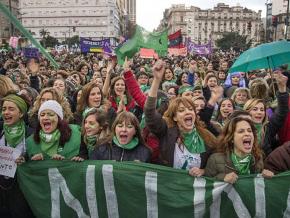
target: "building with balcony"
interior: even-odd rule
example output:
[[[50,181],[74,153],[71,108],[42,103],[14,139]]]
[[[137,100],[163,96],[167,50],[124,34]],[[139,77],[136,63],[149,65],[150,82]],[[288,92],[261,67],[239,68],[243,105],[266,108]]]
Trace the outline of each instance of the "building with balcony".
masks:
[[[14,27],[5,16],[1,13],[0,14],[0,38],[3,39],[8,39],[12,36],[14,36],[16,32]],[[1,3],[5,5],[12,13],[13,15],[17,17],[18,15],[18,7],[19,1],[17,0],[1,0]]]
[[[174,5],[170,8],[165,10],[163,18],[158,28],[161,29],[165,27],[169,27],[169,35],[181,29],[183,37],[190,37],[191,41],[200,44],[206,43],[211,39],[213,42],[221,37],[226,32],[237,32],[241,35],[247,36],[249,40],[251,39],[253,43],[260,43],[260,42],[264,36],[260,36],[263,31],[263,26],[261,16],[262,11],[255,12],[255,11],[239,6],[230,7],[224,3],[220,3],[212,9],[208,9],[204,10],[194,6],[187,7],[183,4]]]
[[[20,19],[25,28],[27,28],[33,34],[36,39],[41,39],[42,35],[39,33],[43,30],[49,33],[49,35],[62,41],[69,37],[76,35],[83,37],[94,39],[110,38],[112,44],[116,44],[119,40],[119,36],[122,35],[122,29],[123,15],[125,12],[124,0],[47,0],[19,0]]]

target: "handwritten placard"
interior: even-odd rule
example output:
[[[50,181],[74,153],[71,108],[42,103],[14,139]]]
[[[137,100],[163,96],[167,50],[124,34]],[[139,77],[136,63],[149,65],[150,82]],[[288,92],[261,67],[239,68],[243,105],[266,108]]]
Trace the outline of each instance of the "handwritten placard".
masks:
[[[0,146],[0,175],[3,175],[9,177],[14,178],[17,166],[17,165],[15,162],[16,159],[20,156],[21,152],[20,150],[11,147],[5,146]]]

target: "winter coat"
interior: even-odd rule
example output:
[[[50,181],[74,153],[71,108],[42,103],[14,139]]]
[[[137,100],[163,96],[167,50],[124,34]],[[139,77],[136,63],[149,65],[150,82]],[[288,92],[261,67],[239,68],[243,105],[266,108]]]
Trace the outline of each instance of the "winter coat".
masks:
[[[64,145],[62,150],[57,153],[62,156],[63,156],[67,159],[71,159],[72,157],[77,156],[79,155],[81,140],[81,135],[79,126],[75,125],[69,125],[69,126],[71,129],[71,135],[69,141],[67,141]],[[51,158],[48,156],[50,155],[44,154],[41,149],[40,144],[37,144],[34,140],[34,135],[31,135],[31,136],[27,138],[27,152],[30,159],[33,155],[40,153],[43,153],[44,158]]]
[[[175,146],[178,139],[180,135],[180,133],[177,126],[169,128],[166,122],[158,112],[157,113],[155,108],[156,102],[156,97],[148,97],[144,109],[146,124],[152,133],[154,133],[159,139],[160,143],[159,147],[160,151],[160,158],[161,164],[168,166],[173,167],[174,162],[174,158]],[[206,152],[200,154],[201,160],[201,169],[205,168],[207,160],[210,154],[211,154],[211,150],[205,144],[206,148]]]
[[[149,148],[144,145],[140,143],[134,148],[129,150],[127,149],[122,148],[118,146],[112,141],[111,143],[106,143],[102,145],[96,147],[92,152],[90,159],[95,160],[106,160],[127,161],[135,161],[146,162],[150,162],[151,158],[151,152]]]
[[[275,149],[274,145],[277,144],[275,142],[276,135],[280,129],[283,125],[286,117],[289,110],[288,107],[288,103],[289,95],[287,92],[283,93],[277,92],[277,97],[278,105],[274,113],[269,120],[265,127],[265,131],[264,138],[262,141],[262,148],[266,155],[269,155],[273,149]]]
[[[290,140],[279,147],[269,154],[265,161],[265,168],[268,169],[276,174],[286,171],[290,170]]]
[[[230,154],[229,153],[223,154],[225,153],[214,153],[209,157],[205,170],[205,176],[212,177],[223,181],[226,174],[233,172],[237,173],[237,172],[230,158]],[[252,161],[250,167],[250,173],[253,174],[262,172],[263,168],[263,161],[261,158],[256,164],[255,161]]]

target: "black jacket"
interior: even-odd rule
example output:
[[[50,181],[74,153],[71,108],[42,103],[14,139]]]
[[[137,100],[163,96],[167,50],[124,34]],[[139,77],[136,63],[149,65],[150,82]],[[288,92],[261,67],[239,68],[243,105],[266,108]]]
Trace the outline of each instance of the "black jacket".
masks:
[[[116,145],[115,145],[113,141],[112,144],[108,143],[99,146],[94,149],[91,155],[90,159],[95,160],[106,160],[127,161],[135,161],[146,162],[150,162],[151,158],[151,152],[149,148],[139,143],[135,148],[130,150],[124,149]]]

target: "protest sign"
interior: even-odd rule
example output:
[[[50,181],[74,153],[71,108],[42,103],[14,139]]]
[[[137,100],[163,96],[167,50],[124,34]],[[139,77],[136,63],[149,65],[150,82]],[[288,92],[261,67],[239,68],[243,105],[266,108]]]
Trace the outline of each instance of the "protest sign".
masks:
[[[187,48],[185,47],[183,48],[168,48],[168,55],[171,56],[183,56],[183,57],[187,56]]]
[[[143,58],[158,58],[158,54],[153,50],[155,49],[152,49],[140,48],[140,57]]]
[[[88,39],[81,37],[80,38],[80,44],[81,52],[84,53],[103,53],[112,54],[112,52],[110,44],[110,39],[96,40],[98,41]]]
[[[36,217],[52,217],[56,218],[65,217],[137,217],[143,218],[150,217],[154,218],[193,217],[268,217],[289,217],[290,211],[290,171],[276,176],[271,179],[265,179],[259,175],[240,176],[234,185],[209,178],[203,177],[198,178],[189,176],[187,171],[150,164],[133,162],[95,161],[91,160],[78,163],[70,161],[37,161],[21,165],[18,169],[18,181],[23,192]]]
[[[15,162],[16,159],[20,156],[21,152],[20,150],[11,147],[5,146],[0,146],[0,175],[3,175],[9,177],[14,178],[15,173],[16,171],[17,165]]]

